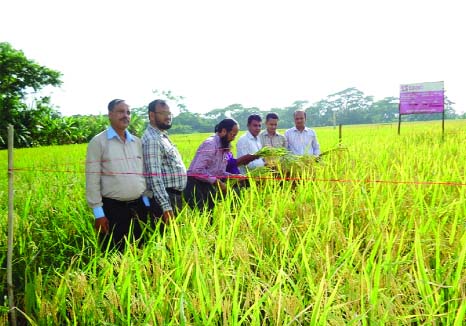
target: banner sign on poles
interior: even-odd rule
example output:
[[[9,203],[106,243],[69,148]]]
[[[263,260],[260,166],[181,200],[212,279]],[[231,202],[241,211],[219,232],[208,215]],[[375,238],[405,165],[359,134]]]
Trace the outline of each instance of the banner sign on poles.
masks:
[[[440,113],[444,112],[444,81],[438,82],[429,82],[413,84],[405,84],[400,86],[400,97],[399,114],[401,115],[425,113]]]

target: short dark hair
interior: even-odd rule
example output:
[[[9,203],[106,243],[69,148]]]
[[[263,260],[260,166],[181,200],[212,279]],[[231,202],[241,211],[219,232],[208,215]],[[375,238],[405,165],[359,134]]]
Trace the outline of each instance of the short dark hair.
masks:
[[[238,124],[239,123],[235,120],[230,118],[225,118],[227,119],[224,119],[217,124],[214,129],[215,132],[221,132],[222,129],[226,129],[227,132],[230,132],[236,124],[237,126]]]
[[[266,121],[270,120],[271,119],[275,119],[279,120],[279,118],[277,114],[273,112],[272,113],[268,113],[266,116]]]
[[[112,112],[116,105],[117,105],[125,101],[126,100],[118,99],[113,99],[113,100],[109,102],[108,107],[108,111],[110,112],[111,110]]]
[[[249,125],[252,121],[256,121],[261,122],[262,120],[262,118],[257,114],[252,114],[250,115],[249,116],[247,121],[247,125]]]
[[[167,104],[164,100],[158,99],[155,100],[149,103],[148,108],[148,112],[155,112],[157,105],[166,106],[167,106]]]
[[[301,112],[305,113],[304,114],[304,118],[307,119],[306,115],[306,111],[304,110],[297,110],[293,113],[293,117],[295,117],[296,113]]]

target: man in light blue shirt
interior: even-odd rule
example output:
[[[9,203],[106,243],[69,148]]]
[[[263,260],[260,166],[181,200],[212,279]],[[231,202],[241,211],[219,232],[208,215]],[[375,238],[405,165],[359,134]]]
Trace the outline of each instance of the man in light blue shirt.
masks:
[[[256,114],[251,114],[248,118],[247,126],[248,130],[244,135],[239,138],[236,146],[237,148],[237,157],[241,157],[248,154],[254,154],[262,148],[262,144],[260,139],[259,134],[261,130],[261,122],[262,120],[260,116]],[[265,162],[261,157],[247,164],[246,167],[242,166],[240,168],[241,173],[244,174],[246,173],[246,169],[253,169],[259,167],[263,167]]]
[[[309,155],[320,156],[320,148],[315,131],[305,126],[306,120],[306,112],[302,110],[296,110],[294,114],[295,127],[289,129],[285,132],[285,136],[287,140],[288,144],[288,148],[293,154],[300,155]]]

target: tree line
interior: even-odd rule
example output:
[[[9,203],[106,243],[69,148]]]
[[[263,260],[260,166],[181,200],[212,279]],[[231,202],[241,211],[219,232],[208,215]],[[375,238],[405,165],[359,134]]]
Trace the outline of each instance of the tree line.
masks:
[[[23,52],[15,49],[8,43],[2,42],[0,46],[0,112],[2,116],[0,123],[0,148],[7,148],[7,125],[12,124],[15,129],[15,147],[85,143],[108,126],[107,115],[83,115],[63,116],[53,105],[50,97],[34,95],[46,86],[58,87],[62,84],[61,73],[38,64],[25,56]],[[398,118],[398,109],[399,97],[386,97],[378,101],[357,88],[351,87],[330,95],[313,104],[306,101],[296,101],[287,107],[277,107],[265,112],[257,107],[245,107],[240,104],[233,104],[223,108],[217,108],[203,114],[189,111],[182,96],[177,96],[169,91],[155,92],[158,97],[164,98],[177,106],[180,112],[173,120],[173,126],[169,132],[187,134],[197,132],[212,132],[216,123],[226,117],[235,119],[244,126],[250,114],[257,113],[264,117],[269,112],[275,112],[280,117],[279,128],[289,128],[294,125],[293,112],[297,110],[305,110],[309,126],[330,126],[336,124],[363,124],[396,122]],[[147,124],[147,107],[132,108],[130,132],[141,136]],[[454,109],[454,103],[445,96],[445,119],[465,119],[466,114],[458,115]],[[405,116],[402,121],[416,121],[441,119],[441,114],[418,114]],[[32,105],[25,105],[25,98],[32,95],[34,100]]]

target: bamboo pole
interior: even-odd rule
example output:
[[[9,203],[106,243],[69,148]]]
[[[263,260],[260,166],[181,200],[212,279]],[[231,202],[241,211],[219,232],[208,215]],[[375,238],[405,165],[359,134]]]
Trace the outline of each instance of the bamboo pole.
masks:
[[[7,270],[7,283],[9,304],[9,308],[10,322],[12,326],[16,326],[17,322],[16,317],[16,309],[14,301],[14,288],[12,276],[12,267],[13,245],[14,232],[13,199],[14,194],[13,187],[13,136],[14,130],[11,124],[8,127],[8,229]]]

